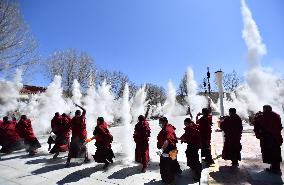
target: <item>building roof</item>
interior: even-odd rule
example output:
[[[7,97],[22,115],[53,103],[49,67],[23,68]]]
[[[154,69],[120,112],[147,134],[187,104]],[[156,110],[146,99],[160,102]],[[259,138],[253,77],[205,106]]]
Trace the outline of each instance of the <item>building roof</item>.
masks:
[[[20,90],[20,94],[35,94],[42,93],[46,91],[46,88],[45,87],[41,87],[28,85],[23,85],[22,89]]]

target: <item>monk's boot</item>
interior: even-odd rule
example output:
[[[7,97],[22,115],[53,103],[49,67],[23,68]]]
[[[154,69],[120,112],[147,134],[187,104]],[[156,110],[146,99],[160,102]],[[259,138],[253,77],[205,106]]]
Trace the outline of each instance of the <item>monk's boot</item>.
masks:
[[[105,166],[104,164],[103,169],[106,169],[109,165],[110,163],[107,161],[105,161]]]
[[[232,161],[232,167],[238,167],[239,165],[238,161]]]
[[[146,167],[144,167],[141,169],[141,173],[145,173],[146,171]]]
[[[58,157],[59,153],[60,152],[58,152],[54,154],[53,159],[56,159]]]
[[[85,158],[84,161],[84,163],[89,163],[90,161],[90,159],[89,158]]]
[[[66,168],[70,167],[70,159],[68,158],[66,163],[65,166]]]

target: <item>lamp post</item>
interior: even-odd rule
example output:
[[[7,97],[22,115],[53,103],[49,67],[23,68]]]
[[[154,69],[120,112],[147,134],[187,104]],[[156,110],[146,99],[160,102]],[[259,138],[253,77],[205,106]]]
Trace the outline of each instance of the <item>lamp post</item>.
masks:
[[[219,70],[215,72],[217,84],[219,93],[220,105],[220,111],[221,117],[224,117],[224,112],[223,97],[223,93],[224,93],[222,81],[223,72],[220,70]]]

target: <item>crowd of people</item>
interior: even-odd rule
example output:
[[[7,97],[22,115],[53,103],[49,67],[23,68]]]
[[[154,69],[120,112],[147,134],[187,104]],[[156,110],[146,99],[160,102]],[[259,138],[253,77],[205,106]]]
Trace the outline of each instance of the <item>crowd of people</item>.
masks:
[[[191,117],[184,120],[184,133],[181,137],[177,137],[175,132],[176,128],[168,122],[166,117],[159,118],[159,125],[161,129],[157,137],[157,153],[160,157],[160,172],[163,183],[169,184],[173,182],[176,175],[182,173],[177,157],[178,152],[177,145],[178,141],[187,144],[186,154],[187,160],[187,164],[192,170],[194,174],[194,180],[199,180],[201,176],[202,166],[198,152],[201,150],[201,156],[207,166],[214,164],[211,153],[212,116],[208,108],[203,108],[201,113],[197,113],[195,124]],[[66,167],[69,167],[72,158],[83,158],[86,163],[90,161],[86,145],[90,141],[95,140],[96,151],[92,158],[98,163],[104,163],[104,168],[106,168],[112,163],[115,156],[111,146],[113,141],[113,137],[108,128],[109,127],[103,117],[98,117],[96,126],[94,130],[92,138],[87,138],[86,121],[86,109],[76,104],[74,104],[82,110],[76,110],[75,115],[72,119],[64,112],[61,116],[57,111],[51,121],[51,131],[55,136],[48,139],[50,153],[55,155],[52,157],[56,159],[60,152],[68,152]],[[281,147],[283,140],[281,133],[282,128],[280,115],[272,111],[272,106],[264,105],[263,111],[256,113],[252,123],[254,126],[255,137],[260,140],[260,144],[263,162],[272,165],[266,170],[271,173],[281,174],[280,162],[282,162],[281,151]],[[0,121],[0,145],[2,146],[0,153],[8,153],[25,148],[29,155],[33,156],[41,145],[34,133],[31,122],[26,115],[22,115],[18,123],[14,117],[10,121],[8,116],[3,117],[3,121]],[[242,120],[238,115],[235,108],[230,108],[228,116],[220,118],[219,124],[220,128],[224,133],[224,142],[222,154],[223,160],[232,160],[232,167],[238,167],[241,156],[242,145],[241,144],[242,130],[243,132]],[[135,153],[135,161],[142,164],[141,172],[145,173],[150,160],[149,151],[149,139],[151,136],[151,129],[146,119],[148,114],[144,115],[140,115],[134,129],[133,138],[136,144]],[[52,143],[54,145],[51,149]]]

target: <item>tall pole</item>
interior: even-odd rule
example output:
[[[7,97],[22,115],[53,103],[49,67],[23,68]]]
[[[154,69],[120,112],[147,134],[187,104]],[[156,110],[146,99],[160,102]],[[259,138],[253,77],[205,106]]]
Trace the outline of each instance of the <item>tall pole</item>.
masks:
[[[220,105],[220,111],[221,117],[224,117],[224,112],[223,97],[223,93],[224,93],[222,81],[223,72],[220,70],[219,70],[215,72],[217,84],[219,93]]]

